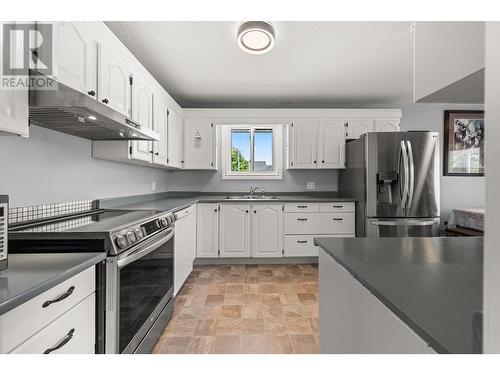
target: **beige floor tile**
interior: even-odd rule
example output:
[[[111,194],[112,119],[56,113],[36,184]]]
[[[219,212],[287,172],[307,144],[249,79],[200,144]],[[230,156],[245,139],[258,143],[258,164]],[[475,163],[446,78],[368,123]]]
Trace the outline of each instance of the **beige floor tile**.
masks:
[[[261,294],[261,303],[264,305],[280,305],[281,303],[280,297],[279,294]]]
[[[226,277],[226,282],[229,284],[243,284],[244,280],[244,277],[240,275],[230,275]]]
[[[210,295],[207,295],[205,300],[204,303],[205,306],[216,306],[221,304],[225,301],[224,300],[225,295],[212,294],[208,294]]]
[[[287,318],[287,323],[290,334],[312,334],[313,332],[308,319],[306,318]]]
[[[301,312],[304,317],[315,318],[319,318],[319,307],[317,303],[313,304],[309,304],[301,305],[299,307]]]
[[[268,284],[260,284],[259,287],[259,294],[276,294],[277,292],[275,284],[270,283]]]
[[[241,334],[241,328],[242,324],[241,319],[221,319],[219,322],[217,330],[217,335],[237,335]]]
[[[222,317],[223,310],[222,305],[218,305],[216,306],[206,306],[202,308],[200,308],[199,314],[196,319],[217,319]]]
[[[289,354],[293,353],[293,348],[289,336],[269,335],[241,335],[241,349],[242,353],[251,354]]]
[[[243,304],[246,305],[259,305],[261,304],[260,295],[256,294],[244,294],[243,297]]]
[[[263,314],[261,305],[243,305],[242,308],[242,318],[247,319],[261,319],[263,318]]]
[[[244,300],[243,295],[244,294],[226,294],[224,298],[223,303],[225,305],[242,305]]]
[[[299,293],[297,294],[299,299],[302,304],[315,304],[317,303],[317,299],[316,296],[312,293]]]
[[[205,295],[191,295],[187,297],[186,301],[185,306],[192,307],[199,307],[204,305],[207,296]],[[177,304],[177,299],[176,302]]]
[[[244,294],[258,294],[258,284],[245,284],[243,288],[243,290]]]
[[[302,306],[304,305],[283,305],[282,308],[282,317],[291,318],[303,317],[304,315],[302,311]]]
[[[215,285],[213,284],[208,287],[208,293],[214,295],[224,295],[226,291],[226,284],[224,283],[221,285]]]
[[[270,283],[274,283],[274,277],[272,276],[258,276],[258,282],[259,284]]]
[[[219,320],[215,319],[205,319],[203,320],[198,320],[197,325],[195,329],[194,335],[197,336],[215,336],[217,333],[217,331]]]
[[[283,313],[283,306],[280,304],[276,304],[274,305],[262,305],[263,315],[264,318],[278,318],[282,317]]]
[[[237,319],[241,318],[242,309],[242,305],[224,305],[222,308],[222,317],[225,318],[230,318]]]
[[[243,284],[227,284],[226,287],[226,294],[243,294]]]
[[[314,335],[310,334],[291,334],[290,337],[292,342],[294,353],[299,354],[319,354],[319,348]]]
[[[216,337],[214,336],[196,336],[192,337],[186,351],[186,354],[208,354],[212,353],[214,348]]]
[[[244,283],[247,284],[258,284],[258,277],[256,276],[246,276],[244,280]]]
[[[264,326],[264,320],[262,319],[242,319],[242,335],[259,334],[263,334],[265,333]]]
[[[282,318],[267,318],[269,319],[264,319],[264,326],[266,334],[279,335],[288,335],[288,327],[286,319]]]
[[[161,354],[182,354],[186,353],[189,344],[191,339],[188,335],[183,337],[167,337],[155,348],[154,352]]]
[[[319,283],[317,282],[312,282],[308,283],[308,284],[310,288],[313,293],[319,293]]]
[[[282,305],[296,305],[300,304],[300,301],[297,294],[294,294],[288,293],[286,294],[280,294],[280,300]]]
[[[309,322],[311,326],[312,330],[314,334],[318,334],[319,330],[319,319],[317,318],[309,318]]]
[[[172,326],[170,330],[169,331],[169,335],[176,336],[188,336],[193,335],[196,327],[197,321],[198,320],[191,319],[188,319],[184,320],[178,320],[174,321]]]
[[[241,346],[241,335],[222,335],[215,337],[215,342],[213,348],[213,354],[239,354]]]

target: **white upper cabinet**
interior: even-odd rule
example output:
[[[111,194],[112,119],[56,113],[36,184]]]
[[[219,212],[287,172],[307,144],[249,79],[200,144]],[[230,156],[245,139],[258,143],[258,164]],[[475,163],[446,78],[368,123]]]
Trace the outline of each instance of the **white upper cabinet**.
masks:
[[[316,121],[299,121],[291,124],[289,131],[290,165],[291,168],[300,169],[307,169],[316,168],[317,162],[317,125]]]
[[[150,86],[140,75],[133,73],[131,82],[132,86],[132,119],[142,127],[153,129],[153,94]],[[132,157],[136,159],[151,162],[153,161],[153,147],[151,141],[131,141],[132,145]]]
[[[347,128],[346,137],[348,139],[358,139],[363,134],[374,131],[374,127],[373,120],[368,119],[364,119],[358,120],[355,119],[351,120],[346,120],[346,130]]]
[[[98,100],[126,116],[131,116],[130,104],[131,98],[131,85],[130,80],[131,74],[126,56],[124,54],[117,51],[118,49],[106,44],[99,44],[98,57],[99,62],[98,67],[99,74],[98,79]]]
[[[218,203],[199,203],[197,206],[197,258],[217,258],[218,254],[219,244],[218,240],[219,236],[219,207]]]
[[[320,121],[319,126],[318,149],[318,157],[317,162],[318,168],[344,168],[345,148],[345,128],[343,120],[331,120],[329,121]]]
[[[12,90],[2,89],[0,92],[0,135],[5,134],[9,134],[20,135],[26,137],[29,135],[28,119],[28,91],[24,90],[10,89]],[[3,32],[3,25],[0,21],[0,56],[3,56],[3,43],[4,39]],[[10,46],[13,52],[18,46],[15,40]]]
[[[97,63],[97,45],[86,23],[82,22],[54,22],[53,27],[53,78],[64,85],[71,87],[83,93],[95,98],[97,94],[97,79],[96,75]]]
[[[160,165],[166,165],[167,161],[167,150],[168,112],[168,107],[163,95],[158,92],[153,98],[153,105],[154,109],[153,114],[153,130],[159,134],[159,141],[153,143],[153,163]]]
[[[375,120],[374,123],[374,131],[377,132],[392,132],[399,131],[400,129],[400,120],[390,119],[388,120]]]
[[[283,245],[283,204],[256,204],[252,206],[252,257],[282,257]]]
[[[209,120],[184,120],[184,169],[216,169],[216,153],[215,130],[214,124]]]
[[[220,204],[220,229],[219,236],[220,253],[221,257],[250,257],[250,204],[238,203],[240,204]]]
[[[175,168],[183,168],[182,149],[182,117],[174,110],[169,110],[168,115],[168,132],[167,137],[168,145],[168,149],[167,166]]]

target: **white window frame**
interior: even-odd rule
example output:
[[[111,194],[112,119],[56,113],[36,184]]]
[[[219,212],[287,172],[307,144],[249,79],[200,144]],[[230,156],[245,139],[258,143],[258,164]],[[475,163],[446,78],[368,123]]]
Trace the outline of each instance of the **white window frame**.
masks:
[[[283,126],[276,124],[272,125],[264,124],[240,124],[236,125],[222,125],[221,129],[222,133],[222,146],[221,150],[222,168],[222,180],[253,180],[276,179],[283,179],[283,153],[282,130]],[[231,171],[231,150],[232,142],[231,135],[233,129],[272,129],[273,133],[273,171],[262,171],[240,172]]]

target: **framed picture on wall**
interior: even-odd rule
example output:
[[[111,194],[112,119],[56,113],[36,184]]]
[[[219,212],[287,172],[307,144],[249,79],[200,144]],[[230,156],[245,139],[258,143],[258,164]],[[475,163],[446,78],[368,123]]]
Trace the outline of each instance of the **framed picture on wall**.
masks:
[[[445,111],[444,121],[443,174],[446,176],[484,176],[484,138],[485,134],[484,121],[484,111]]]

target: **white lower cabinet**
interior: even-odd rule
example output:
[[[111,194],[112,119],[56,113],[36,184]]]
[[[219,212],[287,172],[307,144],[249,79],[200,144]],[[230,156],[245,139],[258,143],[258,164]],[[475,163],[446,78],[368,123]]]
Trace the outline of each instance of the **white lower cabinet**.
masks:
[[[355,206],[354,202],[337,202],[305,203],[286,203],[284,209],[284,257],[301,257],[318,256],[318,247],[314,245],[314,238],[323,237],[355,237]]]
[[[283,204],[256,204],[252,206],[252,223],[251,227],[252,233],[252,256],[257,258],[260,257],[282,257],[283,247]]]
[[[95,295],[93,294],[65,313],[59,318],[12,351],[11,354],[90,354],[95,353]]]
[[[237,203],[233,204],[227,203],[222,203],[220,206],[220,214],[219,219],[220,221],[219,236],[220,257],[250,257],[250,204],[242,203]]]
[[[197,206],[197,229],[196,233],[197,243],[197,258],[217,258],[219,255],[219,203],[199,203]]]
[[[180,211],[176,212],[177,218],[175,225],[174,258],[174,295],[177,294],[193,269],[193,263],[196,257],[196,204]]]
[[[0,353],[41,353],[63,342],[68,342],[59,349],[52,352],[57,353],[95,353],[95,267],[90,267],[0,316]],[[69,332],[74,328],[73,334]]]

